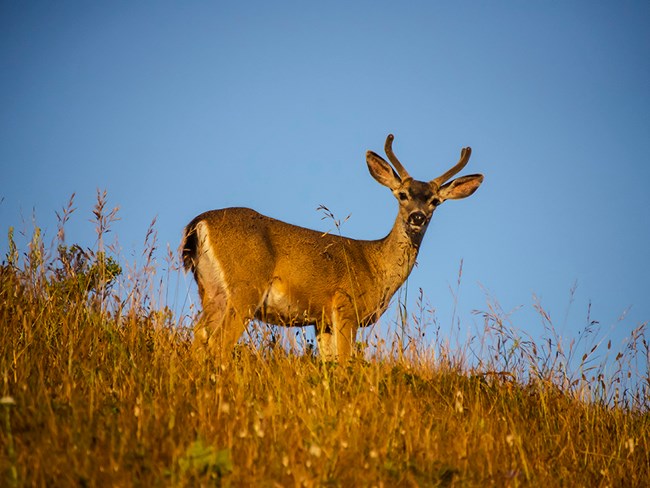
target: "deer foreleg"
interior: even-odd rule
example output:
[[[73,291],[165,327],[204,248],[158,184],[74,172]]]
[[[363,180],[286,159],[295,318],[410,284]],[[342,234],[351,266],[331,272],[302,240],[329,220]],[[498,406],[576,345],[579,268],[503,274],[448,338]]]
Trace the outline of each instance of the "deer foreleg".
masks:
[[[355,352],[356,338],[359,325],[358,322],[357,313],[354,302],[347,294],[337,293],[334,299],[332,317],[332,333],[334,337],[334,342],[336,350],[336,359],[340,361],[348,359]]]

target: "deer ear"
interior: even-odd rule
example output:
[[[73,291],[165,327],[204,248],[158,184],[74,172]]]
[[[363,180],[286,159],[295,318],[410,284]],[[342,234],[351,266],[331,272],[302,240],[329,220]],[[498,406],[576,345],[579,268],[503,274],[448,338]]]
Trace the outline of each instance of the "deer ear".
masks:
[[[393,190],[397,188],[401,185],[401,180],[397,174],[389,164],[382,157],[371,151],[367,151],[366,156],[368,168],[373,178],[381,184]]]
[[[484,177],[480,174],[476,174],[474,175],[462,176],[444,185],[439,189],[438,193],[440,200],[455,199],[460,199],[468,197],[476,191],[483,181]]]

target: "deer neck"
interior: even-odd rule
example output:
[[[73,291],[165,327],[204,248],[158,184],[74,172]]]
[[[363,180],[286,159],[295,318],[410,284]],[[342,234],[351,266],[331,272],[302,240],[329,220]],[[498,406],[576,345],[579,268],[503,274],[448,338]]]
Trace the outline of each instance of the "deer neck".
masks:
[[[392,295],[402,285],[409,275],[415,264],[421,243],[426,230],[426,226],[418,232],[413,232],[402,217],[399,214],[391,231],[385,238],[379,241],[380,268],[382,269],[387,287]]]

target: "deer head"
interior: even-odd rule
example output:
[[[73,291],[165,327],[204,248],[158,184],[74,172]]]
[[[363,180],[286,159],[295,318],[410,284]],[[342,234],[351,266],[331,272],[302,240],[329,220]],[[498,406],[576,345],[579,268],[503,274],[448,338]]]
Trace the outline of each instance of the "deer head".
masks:
[[[398,201],[399,205],[399,212],[398,219],[404,224],[404,228],[415,244],[419,245],[429,223],[433,213],[438,206],[448,199],[461,199],[472,195],[483,181],[483,175],[477,174],[464,176],[448,181],[463,169],[469,160],[471,153],[471,147],[462,148],[458,163],[442,175],[428,182],[419,181],[412,178],[392,150],[393,135],[389,133],[385,145],[385,152],[393,166],[371,150],[366,153],[367,164],[371,175],[381,184],[389,188]]]

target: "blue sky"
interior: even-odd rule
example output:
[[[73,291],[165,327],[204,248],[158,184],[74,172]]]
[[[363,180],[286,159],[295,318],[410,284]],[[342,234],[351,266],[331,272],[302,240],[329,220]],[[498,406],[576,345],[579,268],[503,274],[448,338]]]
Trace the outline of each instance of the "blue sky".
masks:
[[[202,210],[242,205],[295,224],[325,230],[333,228],[316,209],[322,203],[342,219],[351,214],[342,234],[363,239],[383,237],[390,229],[397,209],[394,197],[367,174],[365,150],[382,152],[386,134],[395,133],[394,151],[416,179],[431,180],[457,161],[461,146],[472,146],[473,154],[465,173],[483,172],[485,184],[468,200],[447,202],[436,212],[408,285],[411,302],[421,287],[443,330],[451,328],[454,305],[463,331],[471,335],[482,322],[472,311],[486,309],[485,290],[510,312],[515,326],[534,335],[542,325],[532,306],[536,295],[564,337],[574,337],[587,323],[587,310],[618,341],[650,316],[650,209],[648,140],[650,135],[650,4],[646,2],[416,2],[0,2],[0,229],[5,236],[9,225],[30,232],[32,211],[50,238],[57,232],[55,215],[76,191],[76,214],[67,229],[67,241],[93,246],[91,212],[97,188],[108,190],[110,205],[120,207],[121,220],[112,227],[126,260],[138,257],[149,224],[155,216],[161,249],[178,246],[183,226]],[[174,303],[197,297],[190,278],[181,281]],[[456,306],[452,294],[463,259],[463,276]]]

